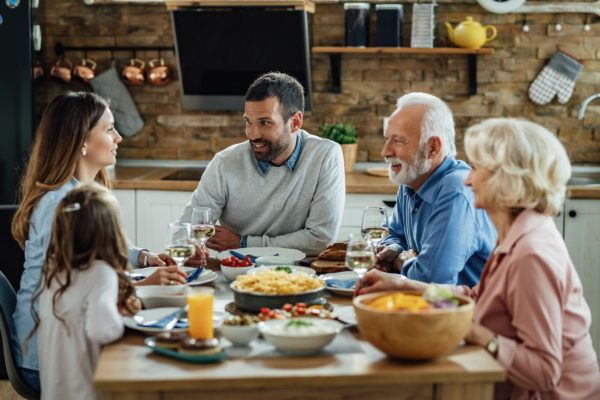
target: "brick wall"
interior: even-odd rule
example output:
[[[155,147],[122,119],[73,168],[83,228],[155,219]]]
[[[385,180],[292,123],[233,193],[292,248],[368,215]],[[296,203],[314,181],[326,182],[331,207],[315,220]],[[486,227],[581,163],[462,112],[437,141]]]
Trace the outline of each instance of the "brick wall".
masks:
[[[489,14],[472,0],[459,1],[441,0],[436,11],[436,47],[449,45],[444,21],[456,23],[468,15],[485,24],[493,24],[498,30],[498,38],[488,45],[496,50],[493,55],[480,56],[478,64],[478,95],[468,96],[466,56],[422,55],[343,55],[342,60],[342,94],[329,93],[331,75],[328,55],[314,54],[312,63],[314,111],[305,117],[305,129],[315,133],[321,123],[350,122],[357,126],[360,138],[359,161],[380,161],[383,118],[393,112],[395,99],[407,91],[426,91],[442,97],[455,112],[459,155],[462,156],[462,135],[466,127],[483,118],[507,116],[528,118],[540,123],[555,132],[568,149],[573,161],[579,163],[600,163],[600,101],[589,105],[584,122],[577,119],[578,106],[585,97],[600,91],[600,19],[588,16],[592,29],[588,32],[582,31],[586,16],[582,14],[540,14],[527,16],[530,33],[522,33],[523,14]],[[120,146],[119,157],[157,159],[210,159],[215,152],[245,139],[241,112],[181,111],[179,81],[162,87],[150,85],[129,88],[146,124],[140,134],[124,140]],[[65,45],[170,46],[173,42],[169,12],[161,5],[125,5],[85,6],[81,0],[44,0],[35,14],[36,21],[42,25],[43,49],[39,57],[47,72],[56,59],[53,49],[54,43],[61,40]],[[537,106],[528,99],[527,89],[545,62],[554,52],[557,44],[586,62],[570,102],[562,106],[555,100],[547,106]],[[342,45],[344,38],[344,18],[342,4],[318,4],[312,19],[312,45]],[[76,82],[62,84],[46,78],[36,84],[38,114],[52,97],[61,91],[86,89],[86,85]],[[87,54],[98,61],[100,72],[109,66],[111,54],[106,52]],[[410,44],[410,2],[405,2],[404,45]],[[113,54],[118,67],[124,66],[132,55],[120,52]],[[138,52],[136,56],[145,60],[156,58],[158,52]],[[173,53],[162,54],[170,66],[177,65]],[[73,51],[66,56],[77,63],[84,54]],[[374,44],[375,22],[373,8],[371,29]],[[558,33],[553,27],[560,19],[563,29]]]

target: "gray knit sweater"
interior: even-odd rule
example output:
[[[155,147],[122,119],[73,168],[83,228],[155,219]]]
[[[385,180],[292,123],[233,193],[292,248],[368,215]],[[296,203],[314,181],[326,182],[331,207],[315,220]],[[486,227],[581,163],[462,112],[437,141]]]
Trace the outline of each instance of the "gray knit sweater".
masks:
[[[303,136],[302,151],[293,171],[285,165],[278,167],[272,166],[263,176],[248,141],[234,145],[216,154],[207,167],[179,221],[189,221],[193,207],[211,207],[214,219],[241,235],[247,235],[247,247],[281,247],[298,249],[310,255],[319,254],[337,235],[341,222],[345,199],[345,178],[341,148],[338,144],[300,130],[296,133]]]

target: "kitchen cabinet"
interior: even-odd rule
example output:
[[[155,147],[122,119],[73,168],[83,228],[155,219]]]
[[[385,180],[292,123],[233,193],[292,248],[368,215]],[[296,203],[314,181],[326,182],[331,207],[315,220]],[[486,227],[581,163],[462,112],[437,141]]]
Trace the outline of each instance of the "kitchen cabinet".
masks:
[[[128,240],[133,244],[137,244],[136,207],[136,191],[134,190],[116,189],[118,190],[112,190],[112,194],[116,197],[120,207],[121,219],[123,229]]]
[[[390,207],[383,202],[386,201],[390,205],[395,203],[396,197],[395,195],[372,194],[346,194],[346,201],[340,230],[336,239],[338,241],[342,241],[347,240],[350,233],[360,233],[363,211],[366,206],[376,206],[380,207],[384,206],[387,208],[388,218],[391,218],[393,207]]]
[[[590,332],[594,343],[594,347],[600,361],[600,244],[600,200],[567,199],[565,203],[564,222],[564,238],[572,260],[582,282],[585,298],[591,310],[592,316],[592,324]]]
[[[554,217],[554,221],[559,231],[564,238],[564,210]]]
[[[137,245],[148,249],[156,253],[164,251],[165,242],[168,224],[177,221],[181,214],[185,206],[189,203],[191,196],[191,192],[177,191],[136,190]]]

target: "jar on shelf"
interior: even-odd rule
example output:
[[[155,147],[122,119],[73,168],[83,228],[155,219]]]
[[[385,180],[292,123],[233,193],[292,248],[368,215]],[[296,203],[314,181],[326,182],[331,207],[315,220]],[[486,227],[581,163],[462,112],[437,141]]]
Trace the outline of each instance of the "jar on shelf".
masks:
[[[377,4],[375,7],[377,16],[376,43],[379,47],[402,47],[403,6],[400,4]]]
[[[357,47],[367,47],[369,44],[369,19],[370,3],[344,3],[345,17],[345,40],[346,46]]]

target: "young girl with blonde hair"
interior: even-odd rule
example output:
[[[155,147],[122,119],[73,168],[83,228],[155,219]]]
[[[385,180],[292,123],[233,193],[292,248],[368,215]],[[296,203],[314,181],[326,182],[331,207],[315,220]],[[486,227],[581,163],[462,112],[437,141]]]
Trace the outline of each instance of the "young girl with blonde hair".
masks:
[[[132,315],[138,311],[141,304],[135,295],[134,287],[125,272],[128,266],[127,244],[121,228],[117,201],[107,189],[97,184],[87,184],[73,189],[62,199],[56,211],[46,259],[42,269],[42,284],[35,297],[40,299],[39,318],[32,305],[36,325],[30,336],[38,329],[37,339],[42,399],[97,398],[93,386],[93,375],[100,354],[101,346],[122,337],[124,329],[120,314]]]

